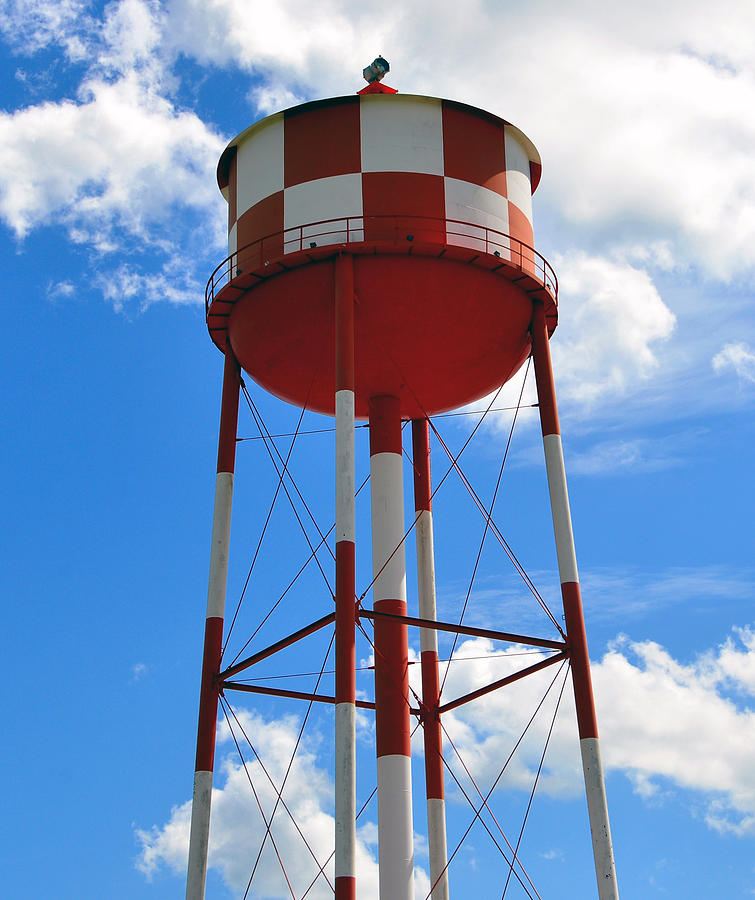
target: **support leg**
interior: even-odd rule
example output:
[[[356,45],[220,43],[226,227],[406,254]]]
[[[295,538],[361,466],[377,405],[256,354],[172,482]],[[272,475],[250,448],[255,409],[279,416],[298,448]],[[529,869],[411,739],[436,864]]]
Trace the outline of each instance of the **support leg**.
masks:
[[[408,674],[408,642],[406,625],[378,619],[375,623],[375,685],[378,792],[379,887],[380,900],[413,900],[413,843]],[[398,398],[378,395],[369,400],[373,568],[375,579],[372,590],[375,610],[406,616],[406,574],[405,567],[401,417]]]
[[[335,332],[336,354],[335,414],[336,420],[336,596],[335,651],[336,655],[335,728],[335,900],[356,900],[355,846],[356,840],[355,731],[355,498],[354,423],[355,409],[354,386],[354,282],[353,256],[341,255],[335,261]]]
[[[618,893],[598,735],[586,637],[561,441],[544,306],[536,302],[534,306],[532,329],[532,345],[547,473],[566,626],[576,705],[582,758],[599,894],[600,900],[618,900]]]
[[[437,633],[434,629],[420,628],[422,689],[429,857],[432,891],[431,900],[449,900],[447,845],[442,748],[442,735],[438,710],[439,700],[439,682]],[[419,606],[419,618],[436,621],[436,603],[430,461],[429,427],[426,419],[412,421],[417,563]]]
[[[187,900],[203,900],[205,891],[218,700],[219,695],[215,678],[219,670],[222,645],[235,456],[240,378],[238,365],[229,346],[226,351],[223,380],[218,456],[203,661],[201,683],[197,746],[190,837],[186,896]]]

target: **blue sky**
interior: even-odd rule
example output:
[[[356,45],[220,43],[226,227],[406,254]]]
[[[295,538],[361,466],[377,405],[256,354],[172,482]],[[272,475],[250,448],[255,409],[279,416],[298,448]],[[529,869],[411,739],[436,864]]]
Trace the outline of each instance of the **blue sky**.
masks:
[[[224,144],[258,117],[297,102],[356,91],[363,66],[381,52],[392,62],[389,83],[404,92],[449,97],[484,107],[521,127],[543,155],[543,180],[535,198],[535,242],[559,274],[561,321],[552,344],[622,898],[748,897],[754,894],[755,780],[755,568],[752,537],[755,362],[752,304],[755,264],[755,71],[751,48],[755,12],[740,2],[593,3],[385,3],[376,8],[332,0],[313,9],[292,2],[4,0],[0,4],[0,233],[6,330],[2,359],[3,415],[5,737],[0,751],[7,778],[2,846],[3,894],[15,898],[181,898],[209,547],[221,362],[205,331],[202,301],[204,281],[223,256],[224,203],[214,183],[214,167]],[[541,895],[593,896],[593,875],[571,700],[566,690],[526,834],[522,856]],[[519,416],[495,518],[551,607],[558,610],[555,559],[535,410]],[[220,733],[210,897],[242,896],[260,823],[226,726]],[[489,783],[548,681],[533,679],[448,719],[449,733],[481,785]],[[459,615],[484,524],[457,481],[451,477],[436,498],[440,615]],[[332,829],[330,713],[314,711],[285,796],[324,857]],[[237,601],[277,479],[260,441],[239,444],[228,603]],[[308,552],[285,499],[277,508],[228,650],[235,653]],[[490,539],[473,590],[470,622],[549,635],[548,625]],[[304,715],[301,704],[241,702],[236,711],[276,779]],[[302,435],[292,453],[292,470],[321,527],[332,518],[332,435]],[[494,809],[508,835],[516,835],[553,710],[552,694],[519,759],[494,795]],[[497,852],[478,824],[450,870],[453,897],[495,896],[503,869]],[[501,412],[484,425],[461,459],[481,497],[491,497],[512,414]],[[327,590],[311,566],[258,640],[264,643],[328,610]],[[449,691],[460,692],[513,664],[494,645],[471,640],[451,670]],[[359,835],[364,897],[373,897],[375,808],[367,808]],[[327,644],[319,638],[260,675],[318,670]],[[271,431],[293,431],[298,413],[249,385]],[[374,774],[369,719],[360,723],[360,797],[367,797]],[[264,855],[254,897],[285,897],[273,855]],[[470,809],[449,783],[450,842],[467,827]],[[299,839],[282,819],[277,840],[303,873],[307,866]],[[436,423],[450,447],[460,447],[472,426],[459,417]],[[361,582],[368,584],[367,496],[361,498]],[[419,763],[415,788],[415,829],[424,831]],[[358,472],[367,473],[366,431],[358,432]],[[242,408],[239,435],[254,437],[254,422]],[[440,446],[433,447],[436,480],[447,469]],[[307,414],[303,429],[327,428],[327,421]],[[522,385],[507,387],[497,405],[508,406]],[[417,867],[427,871],[427,856],[418,842]],[[369,694],[369,672],[357,684]]]

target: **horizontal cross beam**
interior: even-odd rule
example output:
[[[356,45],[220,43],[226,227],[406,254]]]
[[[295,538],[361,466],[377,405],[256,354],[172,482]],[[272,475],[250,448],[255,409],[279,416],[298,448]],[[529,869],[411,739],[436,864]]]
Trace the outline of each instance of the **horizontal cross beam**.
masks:
[[[383,618],[429,629],[465,635],[488,638],[495,640],[534,646],[562,651],[566,650],[567,646],[564,642],[493,630],[453,624],[414,617],[398,615],[374,610],[360,609],[357,615],[370,619]]]

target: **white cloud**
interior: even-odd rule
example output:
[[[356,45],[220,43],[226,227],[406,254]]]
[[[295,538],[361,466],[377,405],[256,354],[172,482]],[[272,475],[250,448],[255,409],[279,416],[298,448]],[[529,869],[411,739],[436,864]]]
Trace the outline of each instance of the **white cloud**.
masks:
[[[160,4],[155,0],[121,0],[106,7],[105,18],[102,27],[102,39],[104,46],[99,58],[99,63],[122,72],[142,66],[146,63],[154,63],[163,37]]]
[[[714,371],[719,374],[732,369],[741,381],[755,382],[755,354],[747,343],[740,342],[725,345],[713,358],[712,363]]]
[[[741,632],[721,647],[687,664],[680,663],[655,642],[616,645],[594,669],[605,758],[608,768],[619,768],[649,779],[661,777],[681,787],[700,792],[707,798],[707,822],[715,828],[742,834],[755,832],[755,778],[751,764],[751,750],[755,734],[755,712],[734,702],[723,690],[724,683],[730,682],[750,688],[755,654],[751,632]],[[737,648],[742,636],[748,642]]]
[[[213,790],[209,865],[221,872],[224,881],[232,891],[242,893],[246,887],[255,857],[265,831],[265,826],[249,784],[248,771],[268,821],[277,797],[259,762],[254,758],[234,722],[234,731],[248,758],[246,772],[235,753],[227,756],[216,773],[216,786]],[[333,849],[334,820],[331,812],[333,788],[330,778],[317,760],[317,740],[305,735],[286,783],[283,798],[321,865],[325,863]],[[166,825],[136,832],[143,847],[136,866],[149,877],[163,865],[182,876],[186,869],[191,804],[187,802],[173,809]],[[253,712],[236,712],[245,732],[252,737],[257,751],[274,784],[281,785],[297,739],[299,721],[292,717],[268,721]],[[272,833],[296,895],[301,896],[317,874],[318,868],[285,810],[280,806],[273,824]],[[358,830],[357,857],[360,897],[377,898],[378,886],[377,865],[373,851],[376,831],[373,823],[367,822]],[[284,898],[290,895],[269,838],[254,881],[254,896],[262,898]],[[426,872],[418,865],[415,880],[415,893],[418,900],[425,897],[430,887]],[[308,895],[316,900],[332,897],[332,891],[321,876]],[[219,730],[219,740],[227,743],[231,736],[225,723]],[[332,885],[334,876],[332,860],[325,868]]]
[[[116,311],[121,311],[127,306],[135,305],[142,311],[154,303],[167,302],[177,305],[201,303],[203,296],[203,285],[195,280],[191,271],[187,272],[185,261],[178,256],[164,264],[160,270],[151,272],[143,271],[124,263],[113,269],[98,273],[93,280],[100,289],[104,298],[110,302]]]
[[[212,243],[222,244],[224,206],[214,186],[213,168],[223,140],[191,112],[178,109],[170,96],[184,72],[180,57],[252,74],[248,95],[258,111],[266,113],[301,100],[358,90],[362,66],[380,51],[393,63],[389,81],[403,90],[452,96],[489,108],[522,126],[543,151],[545,171],[535,210],[556,232],[546,236],[567,249],[559,261],[563,315],[554,346],[566,409],[581,410],[633,392],[660,372],[657,346],[672,333],[673,319],[649,273],[690,273],[696,267],[714,279],[748,278],[755,268],[755,123],[740,111],[755,106],[755,70],[745,36],[755,27],[752,10],[731,0],[713,22],[703,1],[604,8],[598,18],[589,2],[560,5],[546,0],[515,9],[478,1],[462,9],[450,3],[387,4],[379,13],[338,0],[327,0],[304,17],[294,0],[272,4],[242,0],[123,0],[108,5],[97,20],[79,0],[8,0],[0,6],[0,26],[19,53],[57,44],[89,65],[75,99],[40,104],[0,116],[0,173],[0,209],[0,216],[20,236],[43,223],[64,222],[71,236],[103,253],[120,247],[125,234],[153,247],[170,238],[166,220],[182,208],[212,222]],[[174,246],[197,228],[194,221],[179,224]],[[537,32],[537,52],[520,35]]]
[[[56,44],[62,47],[68,60],[79,61],[86,57],[89,36],[94,27],[94,23],[87,13],[91,5],[87,0],[0,0],[0,29],[5,39],[17,53],[32,54],[51,44]]]
[[[118,309],[130,298],[138,298],[142,307],[162,298],[173,302],[202,301],[196,268],[223,254],[226,210],[214,182],[214,169],[225,140],[202,122],[194,112],[178,108],[167,92],[173,81],[160,50],[162,22],[159,4],[142,0],[121,0],[106,7],[102,22],[86,21],[88,68],[74,98],[39,103],[11,112],[0,112],[0,217],[21,241],[34,228],[62,224],[71,240],[101,256],[124,250],[133,257],[110,272],[96,261],[92,278]],[[55,14],[51,4],[17,4],[5,8],[5,26],[33,30],[38,37],[28,47],[36,50],[61,29],[82,28],[82,7],[72,3]],[[151,273],[134,259],[148,249]],[[57,287],[56,297],[67,295]]]
[[[611,415],[617,399],[638,395],[664,373],[658,353],[674,332],[676,317],[663,301],[648,272],[622,259],[591,255],[577,251],[554,258],[559,277],[559,324],[550,343],[560,413],[564,419],[594,417],[597,411]],[[499,435],[508,435],[515,406],[521,401],[516,429],[532,429],[539,421],[536,411],[531,408],[537,401],[534,370],[524,364],[496,396],[492,394],[468,407],[482,413],[495,398],[494,408],[506,411],[488,413],[484,427],[492,427]],[[648,443],[624,439],[595,446],[589,456],[575,463],[583,473],[602,471],[608,466],[653,470],[673,464]],[[516,450],[520,461],[541,460],[541,450],[529,447],[526,451]],[[475,416],[456,420],[459,428],[469,431],[479,421]],[[526,374],[527,380],[522,394],[522,383]]]
[[[70,299],[75,295],[75,287],[72,282],[67,280],[55,283],[52,282],[48,283],[46,294],[49,300]]]
[[[216,193],[212,171],[223,142],[192,113],[177,111],[168,100],[150,91],[133,74],[109,83],[101,79],[84,83],[81,102],[45,103],[0,116],[0,216],[21,238],[33,227],[62,221],[95,244],[112,239],[117,229],[144,240],[153,239],[152,228],[167,232],[166,221],[178,206],[211,210]]]
[[[688,664],[677,661],[663,647],[652,641],[631,643],[621,638],[592,669],[605,769],[621,771],[630,778],[638,795],[651,802],[668,802],[668,794],[660,790],[658,780],[693,793],[704,803],[709,826],[741,835],[755,833],[755,777],[751,764],[751,749],[755,735],[755,711],[736,701],[736,693],[753,695],[755,686],[755,630],[738,628],[722,646],[702,654]],[[553,673],[554,668],[464,706],[446,717],[446,727],[474,775],[487,790]],[[565,695],[538,790],[557,796],[573,795],[582,790],[571,688]],[[501,677],[524,664],[513,657],[492,657],[493,647],[487,641],[476,640],[463,643],[460,654],[470,658],[452,666],[444,696],[448,699]],[[501,784],[510,788],[525,789],[531,785],[551,714],[546,711],[535,724]]]
[[[680,465],[681,459],[673,453],[679,451],[679,444],[672,441],[654,441],[647,439],[628,439],[600,442],[592,446],[585,451],[569,455],[568,470],[570,474],[581,475],[616,475],[625,472],[657,472]]]
[[[265,112],[298,96],[315,97],[358,90],[361,68],[379,51],[393,63],[389,81],[404,91],[452,96],[490,108],[515,122],[534,138],[546,157],[542,199],[563,218],[594,237],[614,237],[620,245],[662,267],[694,263],[718,279],[752,272],[755,261],[755,176],[751,163],[755,138],[755,122],[741,111],[755,106],[755,72],[745,36],[755,30],[755,17],[748,6],[729,0],[714,18],[703,1],[657,5],[646,0],[630,7],[604,8],[597,17],[591,4],[541,2],[518,8],[479,2],[464,6],[420,0],[412,4],[382,6],[379,18],[342,0],[323,3],[302,21],[299,7],[291,0],[272,5],[239,0],[172,0],[167,7],[169,41],[203,64],[237,65],[264,77],[257,100]],[[537,33],[537,51],[520,36]]]
[[[148,674],[148,666],[145,664],[140,662],[132,665],[131,676],[131,682],[135,683],[143,679]]]
[[[235,66],[262,78],[262,83],[252,85],[251,97],[258,109],[266,113],[302,99],[310,99],[332,93],[350,93],[359,87],[362,68],[380,51],[376,47],[395,25],[395,16],[375,16],[373,10],[336,0],[327,0],[307,9],[305,16],[296,0],[279,0],[275,3],[232,0],[168,0],[166,41],[174,51],[190,55],[202,64],[224,67]]]

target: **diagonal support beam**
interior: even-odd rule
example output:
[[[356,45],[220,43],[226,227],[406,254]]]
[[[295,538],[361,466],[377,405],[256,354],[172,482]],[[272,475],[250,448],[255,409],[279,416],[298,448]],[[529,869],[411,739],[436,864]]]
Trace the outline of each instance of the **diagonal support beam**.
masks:
[[[443,714],[498,689],[544,669],[569,657],[568,651],[564,650],[563,652],[555,654],[539,662],[470,693],[462,696],[439,707],[438,714]]]
[[[334,622],[335,618],[335,611],[304,627],[251,656],[227,668],[219,674],[218,678],[221,683],[231,677],[265,659]]]

